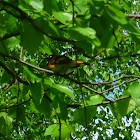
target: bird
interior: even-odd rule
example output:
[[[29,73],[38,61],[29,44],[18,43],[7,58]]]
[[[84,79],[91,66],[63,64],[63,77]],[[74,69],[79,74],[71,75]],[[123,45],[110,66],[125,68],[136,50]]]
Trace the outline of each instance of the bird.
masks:
[[[48,63],[49,67],[53,72],[63,74],[68,74],[72,72],[73,72],[73,68],[76,68],[83,65],[90,65],[90,63],[82,61],[74,61],[68,57],[64,55],[50,55],[48,58]]]

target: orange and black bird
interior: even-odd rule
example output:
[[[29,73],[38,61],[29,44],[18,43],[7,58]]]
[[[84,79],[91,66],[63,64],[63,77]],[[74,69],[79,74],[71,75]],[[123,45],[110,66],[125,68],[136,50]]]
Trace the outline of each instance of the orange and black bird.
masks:
[[[74,61],[71,59],[63,55],[62,56],[58,55],[52,55],[48,57],[48,60],[49,68],[53,71],[57,73],[66,74],[70,74],[68,73],[72,72],[72,69],[78,67],[82,65],[90,65],[89,63],[82,61]]]

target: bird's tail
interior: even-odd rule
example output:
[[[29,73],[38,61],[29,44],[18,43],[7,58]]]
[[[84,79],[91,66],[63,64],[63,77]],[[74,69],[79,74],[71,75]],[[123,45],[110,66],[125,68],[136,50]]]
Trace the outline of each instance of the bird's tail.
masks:
[[[77,66],[86,65],[90,65],[90,63],[82,61],[75,61],[75,62]]]

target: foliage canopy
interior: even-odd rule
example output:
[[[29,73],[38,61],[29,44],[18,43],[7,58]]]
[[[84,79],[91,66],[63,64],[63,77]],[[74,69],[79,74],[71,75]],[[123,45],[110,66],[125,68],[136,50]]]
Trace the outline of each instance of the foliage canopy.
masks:
[[[90,139],[94,138],[103,139],[124,139],[134,139],[140,130],[139,126],[140,110],[140,86],[139,82],[140,76],[140,37],[139,20],[140,16],[138,16],[140,3],[136,1],[128,0],[75,0],[0,0],[0,77],[0,139],[75,139]],[[64,75],[55,73],[48,69],[48,63],[46,57],[53,54],[65,55],[74,60],[81,60],[91,63],[91,66],[86,66],[75,69],[73,73],[69,75]]]

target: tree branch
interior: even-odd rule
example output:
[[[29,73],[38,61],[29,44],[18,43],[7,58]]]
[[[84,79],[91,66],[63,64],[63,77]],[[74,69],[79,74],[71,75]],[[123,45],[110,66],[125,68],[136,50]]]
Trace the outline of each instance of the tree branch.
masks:
[[[72,0],[70,0],[72,4],[73,18],[72,16],[73,26],[74,28],[74,1]]]
[[[4,40],[12,37],[20,35],[20,32],[18,31],[14,32],[9,34],[7,34],[2,38],[0,38],[0,40]]]
[[[22,15],[19,17],[17,17],[23,20],[24,19],[28,21],[32,24],[34,28],[48,37],[50,37],[50,38],[58,41],[67,42],[71,43],[75,41],[74,40],[70,40],[66,38],[55,37],[50,34],[46,32],[37,25],[31,17],[19,8],[11,3],[1,0],[0,1],[3,5],[4,5],[8,6],[14,9],[20,13]]]
[[[116,80],[107,82],[101,82],[103,83],[99,82],[101,83],[87,82],[79,82],[79,81],[69,77],[68,75],[63,75],[55,73],[52,71],[45,69],[37,67],[22,60],[14,57],[12,56],[7,55],[0,52],[0,56],[1,55],[5,57],[8,57],[15,60],[20,62],[32,68],[36,69],[40,71],[46,72],[50,74],[61,76],[70,80],[78,84],[85,84],[96,85],[101,86],[102,85],[106,85],[104,84],[109,85],[110,84],[118,81],[125,78],[136,78],[140,79],[140,76],[131,75],[127,75],[120,78]],[[11,75],[13,75],[13,72],[12,74],[8,73]]]
[[[135,18],[140,19],[140,15],[128,14],[124,14],[128,17],[131,18]]]
[[[0,66],[2,66],[5,70],[6,71],[15,79],[16,77],[18,81],[27,85],[29,85],[29,83],[28,82],[23,80],[18,76],[15,75],[4,63],[0,62]]]
[[[107,100],[112,101],[108,99],[102,94],[105,93],[116,88],[121,86],[127,83],[130,83],[139,79],[140,79],[140,77],[139,75],[138,78],[135,78],[131,80],[128,80],[120,84],[115,86],[103,91],[104,92],[99,92],[95,90],[94,89],[87,86],[83,84],[82,85],[82,86],[91,91],[97,94],[102,96],[103,97]],[[136,76],[134,76],[136,77],[138,76]]]
[[[38,70],[40,71],[47,72],[47,73],[60,76],[70,80],[76,83],[77,84],[82,84],[82,86],[91,91],[102,96],[106,99],[108,100],[110,100],[104,97],[106,96],[102,95],[102,94],[109,91],[114,89],[124,84],[129,83],[138,79],[140,79],[140,76],[131,75],[127,75],[116,80],[108,82],[105,82],[106,84],[118,81],[125,78],[136,78],[132,80],[128,80],[121,84],[114,87],[112,87],[102,92],[99,92],[95,90],[94,89],[87,86],[83,84],[77,80],[70,78],[69,76],[56,73],[55,73],[52,71],[45,69],[37,67],[26,62],[20,59],[18,59],[14,57],[6,55],[0,52],[0,55],[7,57],[9,57],[22,63],[28,66]],[[102,83],[98,83],[99,85]]]
[[[60,117],[58,117],[59,121],[59,140],[61,140],[61,130],[62,132],[61,127],[61,121]]]
[[[131,96],[127,96],[125,97],[119,98],[114,100],[110,102],[110,101],[103,102],[99,104],[95,105],[92,106],[95,106],[106,105],[112,103],[114,103],[118,101],[126,99],[131,98]]]
[[[28,102],[33,98],[31,97],[25,101],[18,104],[13,104],[15,105],[8,106],[5,108],[2,109],[9,109],[10,108],[19,106],[24,104]]]
[[[105,97],[106,96],[101,93],[103,92],[99,92],[95,90],[94,89],[87,86],[83,84],[82,85],[83,87],[97,94],[101,96],[107,100],[111,102],[113,101]]]

